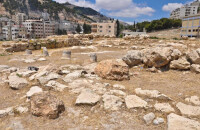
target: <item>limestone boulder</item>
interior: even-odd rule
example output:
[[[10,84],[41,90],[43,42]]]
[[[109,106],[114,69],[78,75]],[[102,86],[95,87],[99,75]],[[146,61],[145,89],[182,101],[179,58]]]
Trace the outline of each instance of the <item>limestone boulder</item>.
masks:
[[[187,54],[187,59],[193,64],[200,64],[200,47],[199,49],[191,51],[191,52]]]
[[[123,100],[119,97],[113,95],[105,94],[102,96],[104,104],[104,109],[109,110],[110,110],[114,111],[119,110],[123,103]]]
[[[200,65],[198,64],[192,64],[190,68],[191,71],[198,74],[200,73]]]
[[[189,70],[190,68],[190,64],[187,60],[186,58],[180,58],[182,59],[175,60],[171,62],[170,67],[171,69],[184,70]]]
[[[146,49],[143,51],[144,55],[144,61],[143,59],[144,64],[148,67],[154,67],[158,68],[168,65],[172,59],[173,48],[169,47],[158,47],[154,48]]]
[[[59,114],[65,110],[65,107],[63,101],[60,100],[54,96],[49,94],[50,93],[44,92],[40,93],[38,93],[33,95],[31,98],[30,105],[31,103],[31,113],[36,116],[40,116],[47,117],[51,119],[53,119],[58,118]]]
[[[27,98],[29,98],[33,95],[37,93],[43,92],[42,88],[41,88],[37,86],[34,86],[30,88],[30,89],[26,94]]]
[[[142,63],[143,59],[143,55],[141,51],[137,50],[132,50],[134,51],[130,51],[121,59],[130,67],[136,66]]]
[[[197,121],[193,120],[177,115],[173,113],[171,113],[171,114],[167,116],[168,126],[168,130],[199,130],[200,128],[200,123]]]
[[[200,100],[198,96],[193,96],[186,98],[185,101],[191,103],[195,105],[200,106]]]
[[[176,104],[176,107],[180,110],[181,114],[189,117],[199,117],[200,115],[200,106],[197,106],[187,105],[181,102],[180,102]]]
[[[116,80],[120,81],[124,80],[128,80],[130,79],[129,74],[129,69],[127,64],[121,60],[119,59],[115,60],[106,60],[102,61],[97,65],[95,69],[95,73],[100,77],[104,79],[112,80]]]
[[[15,90],[22,89],[23,87],[27,87],[28,85],[28,81],[24,78],[23,78],[19,75],[17,73],[13,73],[8,76],[8,80],[9,86],[13,89],[17,89]]]

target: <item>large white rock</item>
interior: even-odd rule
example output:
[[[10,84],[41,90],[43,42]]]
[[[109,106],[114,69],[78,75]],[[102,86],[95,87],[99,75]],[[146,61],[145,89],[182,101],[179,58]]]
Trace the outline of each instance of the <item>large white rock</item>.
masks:
[[[169,103],[156,103],[154,106],[154,108],[158,111],[160,111],[166,113],[170,113],[175,111],[174,108],[173,109]]]
[[[62,91],[66,88],[69,87],[65,85],[55,81],[52,80],[48,82],[49,83],[44,86],[49,87],[50,87],[57,91]]]
[[[24,69],[22,70],[17,71],[17,74],[21,75],[23,77],[28,77],[32,75],[33,74],[37,73],[37,71],[33,71]]]
[[[28,86],[28,81],[26,79],[19,77],[21,76],[16,73],[12,73],[12,75],[11,73],[9,77],[8,75],[8,80],[9,86],[13,89],[17,89],[17,90],[22,88]]]
[[[0,118],[4,117],[8,115],[13,114],[13,107],[10,107],[3,110],[0,110]]]
[[[193,64],[200,64],[200,47],[199,49],[191,51],[191,52],[187,54],[187,59]]]
[[[122,59],[128,66],[129,64],[129,67],[135,66],[141,64],[143,60],[143,53],[141,51],[137,50],[131,50],[133,51],[129,51]]]
[[[76,105],[94,105],[100,100],[100,96],[95,93],[91,90],[90,89],[87,89],[83,90],[76,100]]]
[[[175,60],[170,63],[170,68],[172,69],[185,70],[191,69],[190,68],[190,63],[185,59],[187,58],[180,58],[182,59]]]
[[[143,100],[139,97],[135,95],[129,95],[125,98],[125,102],[128,109],[135,108],[145,108],[147,106],[147,102]]]
[[[191,71],[196,73],[200,73],[200,65],[198,64],[192,64],[190,69]]]
[[[154,98],[162,100],[172,100],[170,98],[163,94],[162,94],[157,90],[143,90],[140,88],[136,88],[135,90],[136,94],[141,96],[145,96],[149,98]]]
[[[30,89],[26,94],[27,98],[29,98],[33,95],[37,93],[43,92],[42,88],[41,88],[37,86],[34,86],[30,88]]]
[[[144,122],[145,120],[146,124],[150,124],[153,120],[155,118],[155,114],[151,112],[152,113],[146,114],[148,115],[143,116]]]
[[[196,105],[200,106],[200,102],[199,97],[195,96],[191,96],[190,98],[186,98],[185,101],[186,101],[195,105]]]
[[[114,110],[112,111],[119,110],[123,103],[123,100],[120,98],[116,96],[112,95],[105,94],[102,96],[104,104],[104,109],[109,110]]]
[[[176,104],[176,107],[180,110],[181,114],[189,117],[196,117],[200,116],[200,106],[195,106],[187,105],[183,103],[180,102]]]
[[[177,115],[173,113],[171,113],[171,114],[167,116],[168,126],[168,130],[200,130],[200,123],[197,121],[193,120]]]
[[[39,76],[38,80],[40,84],[44,84],[51,80],[58,79],[60,76],[56,73],[51,73],[46,76],[40,77]]]
[[[81,77],[81,72],[79,71],[73,71],[75,72],[70,73],[63,78],[64,81],[68,83],[73,81],[74,80],[75,80]]]
[[[6,69],[9,69],[10,67],[6,65],[0,65],[0,72]]]

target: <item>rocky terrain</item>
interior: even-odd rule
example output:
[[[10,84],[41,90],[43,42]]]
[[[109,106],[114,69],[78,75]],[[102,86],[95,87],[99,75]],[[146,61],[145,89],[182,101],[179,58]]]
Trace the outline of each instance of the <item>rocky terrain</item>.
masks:
[[[28,130],[57,129],[63,130],[68,129],[132,129],[142,130],[146,129],[165,130],[200,130],[200,91],[199,87],[200,81],[200,49],[199,40],[192,38],[185,38],[181,40],[169,40],[150,39],[148,36],[117,38],[107,36],[91,35],[68,35],[64,36],[53,36],[45,39],[2,42],[0,48],[0,129]]]

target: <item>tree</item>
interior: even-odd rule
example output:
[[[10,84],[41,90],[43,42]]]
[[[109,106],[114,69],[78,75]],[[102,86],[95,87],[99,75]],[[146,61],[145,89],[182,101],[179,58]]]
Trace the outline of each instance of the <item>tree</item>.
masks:
[[[88,34],[91,33],[91,26],[84,23],[83,27],[84,33],[84,34]]]
[[[116,21],[117,27],[117,32],[116,37],[119,37],[120,33],[120,24],[118,20]]]
[[[81,32],[81,28],[79,24],[78,25],[76,29],[76,32],[79,33]]]

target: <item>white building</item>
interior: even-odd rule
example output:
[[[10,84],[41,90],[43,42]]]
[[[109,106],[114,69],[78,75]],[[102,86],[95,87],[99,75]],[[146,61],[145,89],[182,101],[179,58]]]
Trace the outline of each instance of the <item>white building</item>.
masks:
[[[27,28],[28,32],[27,37],[30,38],[44,38],[48,36],[54,35],[55,33],[55,24],[51,23],[52,22],[47,22],[40,20],[27,20],[22,24]]]
[[[7,40],[13,40],[18,38],[19,34],[19,26],[15,25],[6,25],[8,26],[4,26],[3,29],[3,37]]]
[[[200,10],[199,9],[200,5],[200,1],[198,0],[195,1],[195,2],[185,5],[180,8],[178,8],[172,11],[170,15],[170,18],[173,19],[181,19],[185,17],[198,14]]]
[[[15,23],[18,25],[22,25],[24,23],[22,22],[26,22],[24,21],[28,19],[28,16],[24,13],[17,13],[14,18]]]

